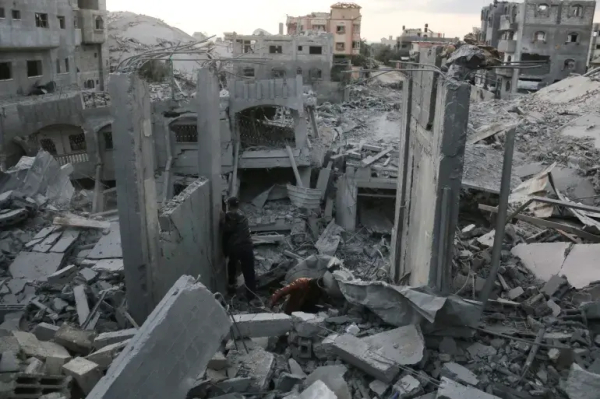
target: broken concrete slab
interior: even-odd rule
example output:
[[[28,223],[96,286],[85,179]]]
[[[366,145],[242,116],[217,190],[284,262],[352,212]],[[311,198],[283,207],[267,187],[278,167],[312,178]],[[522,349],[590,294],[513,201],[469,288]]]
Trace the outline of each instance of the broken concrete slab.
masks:
[[[22,352],[29,357],[35,357],[41,359],[46,359],[46,352],[43,346],[42,347],[42,342],[38,340],[36,336],[30,333],[21,331],[12,331],[12,335],[15,337]]]
[[[579,289],[584,288],[592,282],[600,280],[600,270],[597,266],[598,259],[600,259],[600,244],[577,244],[573,246],[566,259],[559,274],[564,275],[573,287]]]
[[[16,352],[10,351],[5,351],[1,353],[0,364],[0,373],[6,373],[19,372],[21,368],[20,367],[20,361],[18,357]]]
[[[79,237],[80,231],[72,229],[68,229],[63,232],[58,241],[51,247],[49,251],[55,253],[63,253],[68,251],[74,243]]]
[[[308,376],[305,382],[305,386],[310,386],[316,382],[319,381],[323,382],[339,399],[353,399],[349,388],[344,376],[348,369],[342,365],[335,365],[333,366],[323,366],[318,368]]]
[[[107,346],[129,340],[135,336],[138,332],[138,328],[133,328],[129,329],[117,331],[104,333],[99,334],[94,340],[94,348],[99,349],[103,348]]]
[[[79,325],[83,326],[87,319],[90,314],[90,310],[87,298],[85,291],[85,285],[79,285],[73,288],[73,292],[76,304],[76,308],[78,317]]]
[[[55,272],[47,277],[47,282],[51,284],[63,284],[71,280],[75,275],[77,271],[77,266],[73,265],[69,265]]]
[[[392,360],[401,365],[413,365],[419,363],[423,358],[425,347],[425,341],[418,325],[409,325],[384,332],[363,338],[362,341],[368,344],[370,349]]]
[[[324,333],[324,325],[326,317],[315,314],[310,313],[298,312],[294,312],[292,315],[292,319],[293,327],[296,332],[300,337],[307,338],[312,338]]]
[[[133,399],[142,397],[148,399],[158,399],[168,397],[185,397],[199,375],[204,373],[208,363],[230,330],[231,321],[223,307],[216,301],[212,293],[190,276],[182,276],[173,286],[149,316],[136,335],[113,363],[105,376],[88,396],[87,399],[108,399],[112,398]],[[169,355],[164,356],[168,349]]]
[[[245,373],[236,377],[250,377],[251,381],[248,392],[262,392],[267,389],[274,370],[275,362],[275,358],[273,354],[266,351],[261,348],[253,348],[247,353],[233,350],[228,353],[227,358],[228,362],[239,370]]]
[[[41,341],[48,341],[53,340],[56,334],[60,327],[43,322],[36,325],[32,331],[33,334]]]
[[[54,340],[59,344],[74,352],[86,355],[90,353],[92,349],[94,339],[96,334],[91,331],[84,331],[77,328],[66,323],[64,323],[56,333]]]
[[[95,363],[80,357],[78,357],[63,366],[63,369],[66,374],[74,378],[79,386],[85,394],[89,394],[102,377],[102,372],[100,366]]]
[[[453,381],[445,377],[442,376],[440,386],[437,393],[437,399],[500,399],[499,397],[489,394],[475,388],[471,387],[464,386]]]
[[[542,292],[548,296],[551,297],[558,291],[561,286],[567,283],[567,280],[562,277],[558,275],[553,275],[546,283],[542,289],[541,288],[541,292]]]
[[[337,399],[337,396],[321,381],[316,381],[299,396],[298,399]]]
[[[103,235],[94,247],[88,256],[88,259],[114,259],[123,257],[121,245],[121,240],[119,223],[110,223],[110,232],[106,235]]]
[[[304,378],[300,376],[284,372],[280,374],[275,383],[275,389],[281,392],[290,392],[294,387],[302,382]]]
[[[512,254],[520,258],[521,262],[538,278],[547,281],[554,275],[560,274],[561,269],[565,260],[566,251],[572,244],[564,242],[555,242],[553,243],[544,243],[520,244],[514,247],[511,251]]]
[[[424,392],[419,380],[411,375],[406,375],[399,380],[393,387],[393,391],[398,394],[398,399],[412,399]]]
[[[516,287],[508,292],[507,295],[510,300],[514,300],[519,297],[524,293],[524,289],[521,287]]]
[[[33,251],[36,252],[41,252],[45,253],[49,251],[59,239],[62,235],[62,231],[58,231],[51,234],[39,243],[33,247]]]
[[[100,272],[107,272],[111,273],[122,272],[124,271],[124,266],[123,259],[101,259],[94,264],[91,268],[93,271]]]
[[[289,368],[291,373],[297,375],[304,377],[308,377],[304,371],[297,361],[295,359],[291,358],[288,361]]]
[[[390,385],[389,384],[378,380],[375,380],[369,384],[369,388],[380,398],[383,398],[385,394],[390,387]]]
[[[72,357],[66,349],[60,345],[54,342],[48,341],[42,341],[42,347],[44,348],[46,357],[45,360],[46,367],[46,371],[48,375],[58,375],[62,374],[62,366],[71,360]]]
[[[13,262],[9,267],[9,270],[13,278],[24,278],[39,281],[46,281],[48,277],[57,271],[60,267],[64,258],[64,253],[48,253],[26,252],[24,251],[19,253]]]
[[[464,384],[468,385],[475,386],[479,383],[479,381],[475,374],[465,367],[453,362],[444,363],[441,371],[441,375],[446,377],[454,381]]]
[[[497,355],[497,350],[491,346],[484,345],[478,342],[475,342],[466,349],[473,358],[478,358],[484,360],[491,356]]]
[[[86,355],[86,359],[95,363],[99,365],[102,369],[107,369],[120,352],[126,347],[130,340],[125,341],[116,343],[105,346],[101,349],[94,352],[87,356]]]
[[[336,337],[332,347],[334,353],[344,361],[363,371],[379,380],[386,382],[391,383],[398,373],[400,368],[391,360],[384,357],[380,354],[370,349],[369,344],[349,334],[344,334]]]
[[[586,371],[576,363],[573,363],[571,367],[567,381],[565,390],[571,399],[594,399],[598,398],[600,389],[600,375]]]
[[[257,314],[241,314],[233,316],[235,323],[232,332],[236,337],[275,337],[283,335],[292,330],[292,318],[286,314],[264,313]]]

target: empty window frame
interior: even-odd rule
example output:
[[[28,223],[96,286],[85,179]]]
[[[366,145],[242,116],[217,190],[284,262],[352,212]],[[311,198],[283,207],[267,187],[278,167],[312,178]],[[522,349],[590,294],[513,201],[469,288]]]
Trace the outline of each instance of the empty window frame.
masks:
[[[251,67],[245,67],[247,68],[243,68],[243,76],[246,77],[254,77],[255,75],[255,69]]]
[[[358,33],[359,34],[361,29],[361,25],[359,24],[353,24],[353,31],[354,33]]]
[[[7,80],[11,80],[12,78],[12,66],[10,62],[0,62],[0,81]]]
[[[65,71],[66,73],[70,72],[69,59],[67,58],[65,58]]]
[[[6,18],[5,17],[5,9],[1,7],[0,8],[0,19]]]
[[[78,21],[78,17],[76,14],[73,18],[73,25],[75,29],[78,29],[78,25],[79,25]]]
[[[303,46],[298,46],[297,49],[299,51],[303,51]]]
[[[321,54],[323,53],[322,46],[310,46],[309,49],[309,54],[314,55]]]
[[[537,41],[542,41],[540,42],[546,41],[546,33],[542,31],[539,31],[535,33],[534,40]]]
[[[57,155],[57,151],[56,146],[53,140],[49,138],[43,138],[41,139],[40,140],[40,145],[43,150],[51,154],[52,155]]]
[[[280,68],[274,68],[271,70],[271,74],[272,78],[285,78],[286,74],[285,70]]]
[[[282,46],[275,45],[271,45],[270,47],[269,45],[269,53],[272,54],[282,54]]]
[[[510,92],[511,90],[511,82],[507,80],[505,86],[505,91]]]
[[[35,19],[36,27],[41,28],[49,28],[48,18],[48,14],[44,13],[35,13]]]
[[[93,79],[89,79],[84,82],[84,88],[89,89],[94,89],[95,87],[95,83]]]
[[[570,11],[571,16],[574,17],[582,17],[583,15],[583,6],[579,5],[572,5]]]
[[[66,29],[66,21],[64,16],[58,16],[57,18],[58,20],[60,29]]]
[[[353,41],[352,44],[352,48],[355,50],[360,49],[360,41]]]
[[[297,75],[302,75],[303,71],[302,68],[298,67],[296,73],[297,71]]]
[[[571,59],[568,59],[564,61],[564,70],[568,70],[570,71],[575,70],[576,64],[575,60]]]
[[[60,59],[56,59],[56,73],[59,74],[61,73],[61,68]]]
[[[83,132],[81,133],[70,135],[68,137],[71,150],[72,151],[82,152],[87,150],[87,148],[85,139],[85,135]]]
[[[30,77],[38,77],[43,75],[42,62],[41,60],[29,60],[31,61],[27,61],[27,76]]]
[[[579,38],[579,34],[575,33],[569,33],[567,36],[567,43],[577,43]]]
[[[113,150],[114,148],[112,133],[113,132],[103,132],[103,136],[105,148],[105,150]]]
[[[549,10],[549,5],[543,3],[538,5],[537,10],[539,14],[548,14]]]
[[[13,9],[11,13],[12,13],[12,19],[15,20],[21,20],[21,14],[20,10]]]
[[[312,68],[309,72],[309,78],[312,80],[317,80],[322,79],[322,72],[320,69],[316,68]]]
[[[344,51],[345,49],[345,43],[343,42],[339,42],[337,43],[336,44],[336,51]]]
[[[346,33],[346,29],[345,25],[340,25],[336,26],[336,33],[339,34],[344,34]]]
[[[95,29],[98,30],[104,30],[104,22],[102,18],[103,17],[97,16],[95,19]]]

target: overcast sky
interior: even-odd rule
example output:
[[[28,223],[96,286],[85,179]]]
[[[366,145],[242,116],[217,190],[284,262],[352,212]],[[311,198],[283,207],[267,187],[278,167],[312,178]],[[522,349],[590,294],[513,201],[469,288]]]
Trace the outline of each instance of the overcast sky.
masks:
[[[179,28],[190,34],[197,31],[220,36],[225,32],[235,31],[244,34],[249,34],[259,27],[271,33],[277,33],[279,21],[285,23],[286,15],[298,16],[317,11],[328,12],[330,6],[337,0],[304,0],[300,1],[278,0],[170,0],[166,1],[130,0],[107,0],[107,6],[110,11],[129,11],[159,18],[171,25]],[[461,37],[472,30],[472,27],[480,27],[480,12],[482,7],[489,4],[492,0],[364,0],[356,2],[362,7],[362,36],[370,41],[378,41],[384,37],[400,35],[403,24],[408,28],[422,28],[426,22],[433,31],[442,32],[451,37],[457,36]]]

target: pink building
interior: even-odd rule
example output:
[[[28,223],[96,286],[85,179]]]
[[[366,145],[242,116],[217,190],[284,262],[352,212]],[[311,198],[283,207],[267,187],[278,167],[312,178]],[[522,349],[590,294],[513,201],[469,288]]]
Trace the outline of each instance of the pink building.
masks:
[[[314,12],[305,16],[295,17],[287,16],[287,35],[297,35],[307,31],[326,32],[334,35],[334,55],[343,56],[358,55],[360,50],[361,7],[354,3],[337,3],[332,5],[329,13],[319,12]]]

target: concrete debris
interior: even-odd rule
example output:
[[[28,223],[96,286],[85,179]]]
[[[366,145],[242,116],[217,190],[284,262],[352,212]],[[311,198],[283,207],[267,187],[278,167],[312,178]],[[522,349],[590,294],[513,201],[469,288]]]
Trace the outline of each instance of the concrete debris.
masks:
[[[393,387],[393,391],[398,394],[398,398],[403,399],[412,399],[418,396],[423,393],[423,389],[420,381],[416,378],[410,375],[406,375],[399,380]]]
[[[237,337],[275,337],[284,335],[292,329],[292,318],[284,314],[261,313],[257,314],[242,314],[234,316],[234,325],[232,329],[233,334]]]
[[[305,386],[310,386],[319,381],[323,382],[337,397],[339,399],[353,399],[349,388],[344,376],[348,371],[346,367],[342,365],[336,365],[334,366],[323,366],[318,368],[307,377],[305,382]]]
[[[464,384],[473,386],[477,386],[479,382],[475,374],[463,366],[453,362],[449,362],[444,364],[441,373],[441,375],[458,382]]]
[[[467,387],[457,383],[447,378],[442,377],[440,386],[437,393],[437,398],[440,399],[500,399],[498,396],[491,395],[472,387]]]
[[[299,399],[338,399],[334,392],[329,389],[322,381],[316,381],[302,393],[299,397]]]
[[[361,340],[368,344],[370,349],[392,360],[400,365],[414,365],[420,363],[423,358],[425,350],[425,341],[419,327],[414,325],[410,325],[366,337]]]
[[[73,377],[79,386],[86,395],[88,395],[100,380],[102,377],[102,372],[100,366],[95,363],[80,357],[78,357],[63,366],[63,369],[67,375]]]

